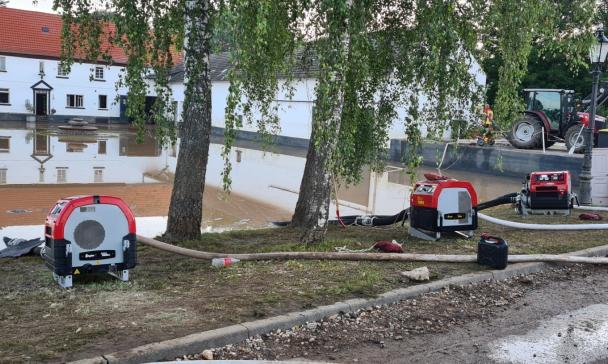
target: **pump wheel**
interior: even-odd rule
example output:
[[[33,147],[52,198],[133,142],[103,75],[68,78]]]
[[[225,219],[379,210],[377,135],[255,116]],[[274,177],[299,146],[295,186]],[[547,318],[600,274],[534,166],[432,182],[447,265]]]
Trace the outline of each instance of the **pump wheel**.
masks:
[[[567,129],[564,137],[566,146],[569,152],[573,145],[576,145],[574,151],[576,153],[583,153],[585,148],[584,133],[585,133],[584,129],[581,133],[581,129],[584,127],[581,125],[574,125]]]
[[[524,117],[513,125],[509,138],[510,143],[515,147],[521,149],[534,149],[539,148],[542,144],[542,125],[541,121],[529,115],[525,115]]]

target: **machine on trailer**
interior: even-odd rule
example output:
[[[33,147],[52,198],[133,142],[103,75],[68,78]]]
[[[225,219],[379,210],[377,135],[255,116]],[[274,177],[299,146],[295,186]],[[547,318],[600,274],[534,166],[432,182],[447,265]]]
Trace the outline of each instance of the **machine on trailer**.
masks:
[[[446,178],[440,179],[431,179],[428,175],[426,181],[416,183],[415,187],[410,197],[410,235],[428,240],[438,240],[443,232],[458,232],[470,237],[478,225],[477,208],[478,201],[476,192],[470,182]]]
[[[58,284],[65,288],[71,287],[73,275],[95,272],[106,272],[124,281],[128,280],[129,270],[137,265],[136,248],[136,231],[135,218],[126,203],[121,198],[106,196],[76,196],[59,200],[49,212],[46,219],[45,228],[45,244],[41,253]]]
[[[518,213],[523,214],[570,215],[576,197],[572,191],[571,175],[569,171],[552,171],[550,172],[533,172],[527,175],[521,192],[517,200],[517,207]]]
[[[545,147],[549,147],[558,141],[564,141],[569,151],[573,145],[576,152],[582,152],[584,148],[584,136],[581,129],[589,124],[590,94],[578,105],[576,104],[573,90],[557,89],[524,89],[524,95],[526,110],[522,118],[514,124],[508,138],[510,142],[514,147],[522,149],[538,149],[543,147],[543,127],[544,133]],[[597,102],[598,107],[608,99],[608,83],[603,82],[600,86]],[[596,115],[595,122],[594,138],[597,142],[598,130],[603,129],[607,118]]]

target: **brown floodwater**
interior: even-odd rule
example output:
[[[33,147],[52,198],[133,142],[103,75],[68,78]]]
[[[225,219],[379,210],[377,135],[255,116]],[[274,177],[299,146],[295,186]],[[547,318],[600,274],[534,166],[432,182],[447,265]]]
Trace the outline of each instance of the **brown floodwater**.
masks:
[[[127,202],[138,219],[138,232],[149,235],[159,234],[164,228],[171,194],[173,173],[175,171],[177,148],[162,148],[153,137],[153,128],[147,131],[143,144],[137,143],[135,131],[125,126],[101,125],[93,132],[64,131],[51,124],[27,125],[23,122],[0,126],[0,226],[5,234],[20,234],[24,237],[37,236],[48,210],[58,199],[74,195],[93,194],[119,196]],[[214,140],[210,148],[204,198],[203,223],[205,231],[218,231],[237,228],[254,228],[268,226],[273,221],[289,219],[295,205],[305,161],[305,153],[300,149],[274,147],[269,151],[262,150],[259,145],[249,142],[239,143],[232,153],[231,160],[233,164],[231,194],[223,191],[221,174],[223,166],[220,141]],[[393,214],[407,207],[411,183],[404,170],[396,166],[388,166],[384,173],[365,172],[360,183],[354,186],[338,188],[337,196],[341,214]],[[470,173],[450,170],[443,173],[452,177],[467,179],[474,183],[482,201],[519,189],[520,181],[495,175]],[[335,216],[335,198],[332,202],[331,212]],[[419,175],[427,171],[437,171],[421,168]]]

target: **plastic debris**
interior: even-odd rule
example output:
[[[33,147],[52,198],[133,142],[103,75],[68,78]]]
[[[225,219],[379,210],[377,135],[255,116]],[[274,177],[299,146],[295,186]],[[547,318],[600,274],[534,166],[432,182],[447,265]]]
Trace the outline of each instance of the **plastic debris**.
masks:
[[[234,264],[239,262],[241,260],[233,258],[228,257],[224,258],[213,258],[212,261],[212,266],[215,267],[226,267]]]
[[[1,250],[0,251],[0,258],[7,257],[17,257],[29,254],[35,248],[43,243],[42,239],[38,238],[37,239],[27,240],[19,238],[13,238],[13,239],[4,236],[3,240],[7,247]]]
[[[600,221],[603,219],[602,216],[596,213],[583,213],[579,215],[579,219],[581,220]]]
[[[396,240],[391,240],[393,241],[377,241],[372,248],[382,252],[391,253],[403,253],[404,251],[402,245],[397,242]]]

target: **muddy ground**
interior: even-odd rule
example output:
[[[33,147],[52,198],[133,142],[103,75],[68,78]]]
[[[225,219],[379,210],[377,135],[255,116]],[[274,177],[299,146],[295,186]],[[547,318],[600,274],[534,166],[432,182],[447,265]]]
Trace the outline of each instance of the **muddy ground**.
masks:
[[[608,362],[608,336],[604,335],[608,313],[607,267],[573,266],[559,268],[502,282],[494,282],[449,288],[391,305],[362,310],[352,314],[338,315],[286,331],[278,331],[250,339],[243,343],[213,350],[215,359],[266,359],[271,360],[295,358],[346,363],[354,362],[369,363],[476,363],[511,362],[558,363]],[[546,324],[561,314],[567,322],[580,308],[596,307],[591,317],[579,322],[573,321],[561,326]],[[519,336],[532,330],[532,343],[521,342]],[[197,354],[185,358],[199,358]],[[540,326],[541,332],[534,332]]]
[[[367,297],[412,284],[398,272],[425,265],[421,263],[300,261],[242,263],[223,269],[212,268],[208,262],[168,254],[139,246],[140,263],[131,274],[131,282],[123,283],[106,276],[76,276],[74,289],[64,290],[58,287],[39,257],[0,260],[0,325],[4,336],[0,343],[0,362],[39,361],[57,362],[93,356],[242,322],[331,303],[354,297]],[[446,237],[438,242],[421,241],[407,236],[407,227],[395,226],[385,228],[339,227],[331,226],[326,243],[315,247],[305,247],[298,243],[299,232],[290,228],[238,231],[204,234],[200,240],[180,243],[184,247],[227,253],[307,250],[328,251],[344,246],[354,249],[368,248],[377,240],[396,239],[404,244],[406,252],[422,252],[448,254],[475,254],[477,241]],[[540,233],[516,231],[482,223],[478,232],[488,231],[508,239],[512,253],[561,253],[606,244],[602,231],[559,232],[559,240]],[[433,280],[485,269],[475,264],[428,264]],[[576,217],[538,217],[526,221],[577,222]],[[493,216],[508,216],[517,221],[508,207],[491,210]]]

